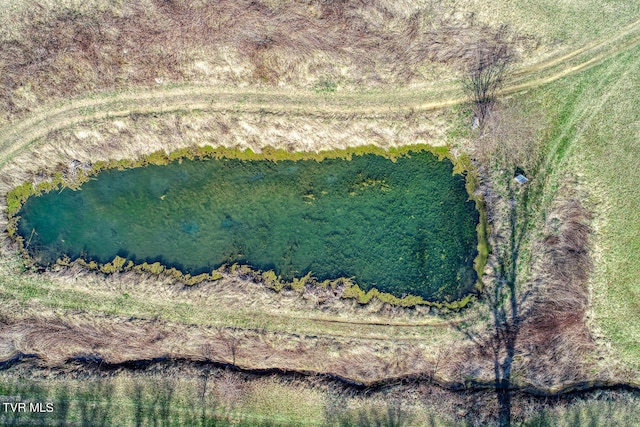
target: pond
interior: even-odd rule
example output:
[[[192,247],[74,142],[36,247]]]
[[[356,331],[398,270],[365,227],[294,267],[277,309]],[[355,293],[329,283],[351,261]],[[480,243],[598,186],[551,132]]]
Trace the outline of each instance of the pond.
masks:
[[[156,262],[193,275],[211,271],[225,264],[245,264],[262,271],[272,270],[285,281],[310,274],[319,280],[349,277],[364,290],[373,288],[399,296],[411,294],[433,301],[458,299],[473,290],[478,277],[473,264],[477,254],[479,214],[465,189],[465,176],[453,173],[453,165],[448,159],[440,160],[428,151],[416,151],[391,159],[375,154],[353,155],[351,159],[329,158],[322,160],[243,160],[232,158],[181,161],[122,170],[104,170],[75,191],[68,188],[28,198],[19,213],[18,230],[33,261],[44,267],[63,257],[106,263],[119,256],[137,263]]]

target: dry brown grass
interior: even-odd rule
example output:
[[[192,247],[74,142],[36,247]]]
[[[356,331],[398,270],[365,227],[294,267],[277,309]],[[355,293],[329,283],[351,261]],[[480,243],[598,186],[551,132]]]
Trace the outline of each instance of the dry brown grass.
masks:
[[[553,211],[548,215],[544,232],[546,236],[534,249],[538,255],[534,262],[537,283],[527,310],[526,318],[521,332],[523,339],[522,345],[523,351],[531,355],[527,365],[528,373],[535,382],[546,386],[576,381],[584,377],[591,363],[588,356],[594,353],[595,343],[586,323],[586,315],[589,304],[588,281],[592,268],[590,235],[592,214],[576,199],[569,197],[558,201]]]
[[[481,165],[512,173],[516,167],[520,167],[527,171],[531,171],[537,167],[537,163],[543,148],[543,139],[540,135],[548,121],[542,110],[525,110],[520,103],[510,97],[499,101],[493,106],[482,130],[478,132],[478,138],[467,148],[470,155]]]
[[[11,30],[0,39],[0,61],[3,65],[0,101],[6,118],[26,112],[46,100],[64,98],[88,92],[189,81],[221,85],[272,85],[330,90],[336,88],[361,88],[385,85],[397,86],[431,81],[436,77],[435,70],[446,70],[435,64],[451,64],[462,61],[477,50],[475,40],[481,40],[492,31],[489,25],[475,21],[472,14],[452,15],[443,7],[426,7],[408,2],[377,0],[373,2],[266,2],[225,0],[206,3],[150,1],[124,3],[121,7],[83,8],[31,7],[12,17]],[[535,44],[531,37],[515,37],[520,51],[529,51]]]
[[[477,329],[469,328],[469,335],[474,341],[470,348],[469,362],[459,361],[457,371],[459,377],[487,377],[491,366],[503,371],[495,381],[505,379],[511,384],[527,384],[552,390],[561,385],[590,378],[596,380],[612,380],[611,370],[599,365],[594,356],[597,352],[595,342],[587,325],[587,311],[589,307],[589,280],[592,266],[591,253],[591,214],[580,201],[584,196],[577,193],[575,180],[564,175],[562,189],[550,192],[542,164],[547,152],[542,142],[550,121],[543,113],[520,101],[505,99],[496,105],[484,127],[477,132],[477,139],[469,144],[469,152],[479,165],[481,181],[478,191],[484,195],[491,230],[490,243],[494,250],[488,261],[486,299],[486,315],[491,321]],[[531,180],[525,187],[513,184],[513,174],[517,167],[524,169]]]
[[[468,362],[460,363],[457,370],[460,376],[475,377],[481,372],[486,376],[495,360],[504,364],[511,344],[515,356],[512,363],[509,381],[513,384],[529,384],[542,389],[555,390],[563,385],[584,381],[587,377],[591,381],[612,381],[615,377],[611,371],[600,366],[594,358],[596,351],[595,341],[587,325],[587,311],[589,307],[589,293],[588,282],[592,266],[591,253],[591,214],[581,203],[572,192],[565,188],[548,213],[540,236],[530,235],[531,246],[517,248],[518,252],[531,251],[531,265],[518,265],[517,276],[510,278],[496,266],[498,261],[494,257],[490,261],[489,279],[487,304],[496,305],[492,308],[494,321],[482,326],[479,332],[472,333],[473,339],[469,352],[473,354]],[[495,301],[490,297],[499,280],[516,280],[516,316],[512,317],[512,310],[506,297]],[[501,237],[499,232],[492,237],[504,245],[509,236],[506,232]],[[504,305],[507,318],[494,320]],[[503,220],[502,214],[494,212],[494,228],[497,221]],[[513,344],[508,341],[508,336],[513,336]]]
[[[399,340],[383,341],[364,338],[331,336],[321,337],[249,329],[200,327],[161,321],[121,318],[115,316],[103,317],[65,314],[62,320],[52,315],[7,320],[0,326],[0,340],[4,341],[2,360],[8,360],[20,353],[37,355],[40,366],[59,369],[69,363],[86,360],[107,364],[120,364],[130,361],[164,358],[231,364],[248,370],[263,370],[274,369],[335,375],[357,382],[367,384],[387,379],[426,372],[435,362],[432,354],[432,347],[424,343]],[[439,380],[443,372],[436,372]]]
[[[120,8],[33,8],[19,13],[13,29],[0,32],[0,105],[9,121],[49,101],[96,91],[184,82],[240,88],[283,87],[272,99],[297,88],[328,92],[366,88],[425,87],[454,66],[461,67],[479,47],[468,42],[490,35],[492,26],[464,13],[445,13],[441,2],[431,2],[432,7],[380,0],[372,2],[209,2],[205,4],[151,1],[126,3]],[[19,273],[15,247],[3,241],[2,290],[7,297],[0,315],[1,361],[19,353],[36,353],[44,367],[62,368],[78,357],[113,363],[164,357],[234,364],[244,368],[292,370],[329,373],[365,383],[416,374],[425,379],[453,381],[492,381],[491,360],[464,345],[460,334],[422,308],[403,310],[376,302],[363,307],[317,287],[301,293],[289,289],[276,294],[250,278],[230,275],[218,282],[185,289],[165,278],[127,273],[110,276],[74,269],[43,274]],[[259,151],[264,146],[311,151],[369,144],[390,147],[419,142],[442,144],[448,129],[446,112],[382,112],[388,104],[371,106],[366,114],[353,112],[369,99],[337,99],[327,113],[324,102],[314,98],[301,106],[293,96],[282,101],[289,109],[262,108],[261,93],[252,98],[251,109],[242,109],[243,92],[227,98],[220,108],[205,108],[217,92],[202,94],[187,86],[176,105],[188,105],[198,94],[196,114],[178,113],[107,118],[111,109],[92,122],[88,104],[85,118],[55,116],[70,121],[49,134],[44,120],[37,151],[19,153],[2,170],[2,195],[19,183],[46,180],[56,171],[71,177],[78,165],[108,159],[136,158],[151,152],[207,144]],[[566,197],[548,218],[544,239],[532,246],[534,253],[533,297],[529,300],[514,370],[514,381],[548,387],[589,377],[594,345],[584,322],[588,300],[584,284],[589,271],[589,216],[575,197]],[[544,118],[517,110],[507,101],[495,112],[480,141],[469,146],[479,161],[498,157],[505,167],[530,165],[541,141],[536,136]],[[461,419],[487,421],[497,409],[493,395],[464,396],[448,394],[423,382],[405,391],[410,399],[434,400]],[[251,387],[231,373],[221,373],[210,388],[229,401],[260,400],[272,414],[269,398],[257,399],[266,387]],[[524,53],[537,45],[538,38],[513,36],[514,49]],[[450,324],[482,322],[480,309],[456,318]],[[118,98],[113,111],[128,111],[138,100],[127,103]],[[492,212],[495,226],[503,213],[497,201]],[[363,408],[362,419],[376,420],[374,412]],[[493,228],[493,244],[499,241],[500,226]],[[488,418],[474,418],[482,409]],[[553,78],[585,66],[579,65]]]
[[[365,145],[375,145],[385,148],[424,143],[435,146],[445,143],[446,115],[441,112],[419,113],[397,117],[401,121],[397,122],[391,117],[342,117],[334,114],[324,117],[310,117],[306,115],[255,114],[248,112],[223,112],[152,115],[95,121],[90,125],[84,124],[68,127],[48,135],[45,143],[40,143],[36,152],[24,152],[15,157],[4,167],[1,179],[3,194],[25,181],[37,182],[57,172],[63,172],[67,176],[73,173],[73,160],[91,164],[101,160],[135,159],[159,150],[169,152],[186,147],[208,145],[251,150],[258,152],[267,146],[292,151],[327,151]]]

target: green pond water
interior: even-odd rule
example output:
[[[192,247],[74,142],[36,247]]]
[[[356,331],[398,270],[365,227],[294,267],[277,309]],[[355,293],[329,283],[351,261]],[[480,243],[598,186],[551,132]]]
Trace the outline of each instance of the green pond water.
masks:
[[[438,161],[430,152],[420,151],[392,160],[375,154],[354,156],[351,160],[339,159],[284,161],[221,159],[175,161],[167,165],[105,171],[83,184],[79,190],[64,189],[29,198],[19,213],[18,230],[30,255],[36,263],[47,266],[64,256],[107,263],[117,255],[137,263],[157,261],[193,275],[211,271],[224,264],[245,263],[258,270],[273,270],[283,279],[289,280],[310,273],[320,280],[350,277],[365,291],[373,287],[395,295],[412,294],[431,300],[458,299],[473,289],[477,278],[473,263],[477,254],[479,214],[468,197],[463,176],[452,174],[453,166],[449,160]]]

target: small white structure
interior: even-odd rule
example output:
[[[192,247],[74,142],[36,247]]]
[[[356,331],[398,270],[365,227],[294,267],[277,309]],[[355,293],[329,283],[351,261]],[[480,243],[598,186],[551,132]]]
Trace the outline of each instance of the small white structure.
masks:
[[[516,181],[520,184],[524,184],[528,182],[528,180],[524,175],[520,174],[516,175],[514,178],[515,182]]]
[[[480,125],[479,118],[474,114],[472,118],[471,127],[473,129],[477,129],[479,126]]]

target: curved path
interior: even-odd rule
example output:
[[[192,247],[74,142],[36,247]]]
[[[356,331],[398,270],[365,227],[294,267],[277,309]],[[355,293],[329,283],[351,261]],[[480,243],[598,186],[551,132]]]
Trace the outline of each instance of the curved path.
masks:
[[[312,92],[295,93],[273,89],[260,89],[252,90],[191,85],[182,85],[98,95],[61,102],[43,107],[21,120],[1,130],[0,139],[0,170],[17,154],[27,149],[49,133],[81,123],[136,114],[167,113],[175,111],[191,111],[270,112],[316,116],[391,116],[408,111],[429,111],[467,102],[457,86],[443,87],[436,91],[413,91],[406,89],[390,95],[382,92],[319,94]],[[593,67],[621,52],[640,44],[640,20],[620,30],[617,35],[563,55],[514,71],[502,94],[516,93],[534,88]],[[306,320],[316,324],[337,324],[341,329],[328,334],[339,338],[341,331],[347,331],[344,338],[352,338],[349,325],[361,325],[371,327],[371,335],[365,338],[370,341],[377,340],[377,332],[388,331],[387,327],[395,327],[397,334],[402,329],[449,327],[456,322],[369,322],[319,316]],[[360,388],[384,387],[391,383],[415,380],[428,380],[446,389],[457,391],[484,390],[495,390],[495,382],[450,383],[443,379],[409,375],[368,382],[326,373],[329,377]],[[555,397],[563,394],[605,389],[630,388],[637,391],[638,384],[620,384],[603,381],[567,384],[549,388],[541,388],[531,384],[510,385],[510,390],[538,396]],[[27,358],[40,358],[36,353],[23,354],[19,351],[0,362],[0,369]],[[318,375],[315,371],[271,369],[264,370],[246,370],[251,372],[282,373],[293,372],[303,375]],[[34,335],[49,341],[52,334],[36,325]],[[402,337],[404,343],[412,342],[410,332]],[[100,366],[118,368],[122,365],[105,363]]]
[[[165,113],[176,111],[223,111],[254,112],[267,111],[290,114],[325,115],[347,115],[383,116],[410,111],[426,111],[439,109],[467,102],[456,86],[442,87],[437,91],[420,91],[413,89],[394,90],[394,94],[380,91],[337,93],[324,96],[310,91],[298,91],[271,89],[251,89],[223,88],[215,86],[180,85],[173,87],[150,88],[109,94],[98,94],[45,106],[3,130],[0,136],[0,168],[16,154],[27,148],[36,140],[50,133],[79,123],[108,118],[124,117],[133,114]],[[514,71],[502,94],[509,94],[531,89],[590,68],[619,53],[640,43],[640,19],[606,39],[593,42],[577,50]]]
[[[391,94],[380,91],[335,93],[327,95],[321,95],[311,91],[294,92],[268,88],[250,89],[226,88],[185,84],[181,85],[110,93],[95,94],[87,97],[69,100],[44,106],[21,120],[3,129],[0,135],[0,169],[16,155],[50,133],[81,123],[136,114],[166,113],[180,111],[275,112],[279,114],[321,116],[389,116],[412,111],[430,111],[468,102],[455,85],[430,91],[419,91],[408,89],[399,90]],[[577,50],[514,71],[502,94],[511,94],[534,88],[593,67],[621,52],[640,44],[640,20],[622,29],[619,33],[604,40],[597,41]],[[367,322],[319,317],[311,320],[320,323],[358,324],[374,326],[419,327],[448,327],[453,322],[411,322],[405,323]]]

